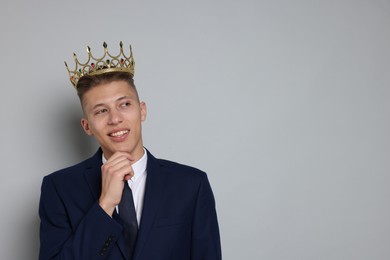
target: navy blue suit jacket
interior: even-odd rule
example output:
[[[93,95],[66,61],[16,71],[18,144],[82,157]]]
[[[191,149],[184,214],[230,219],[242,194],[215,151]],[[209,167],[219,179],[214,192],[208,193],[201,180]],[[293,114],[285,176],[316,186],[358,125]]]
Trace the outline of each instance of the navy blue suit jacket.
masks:
[[[142,214],[134,256],[134,260],[221,260],[221,253],[219,232],[213,194],[205,173],[197,169],[172,162],[154,158],[148,151],[147,176]],[[97,259],[126,259],[126,247],[124,243],[122,223],[115,211],[112,218],[99,206],[98,201],[101,191],[101,177],[102,153],[100,149],[94,156],[74,166],[56,172],[44,177],[41,190],[39,213],[41,219],[40,234],[40,259],[78,259],[82,260]]]

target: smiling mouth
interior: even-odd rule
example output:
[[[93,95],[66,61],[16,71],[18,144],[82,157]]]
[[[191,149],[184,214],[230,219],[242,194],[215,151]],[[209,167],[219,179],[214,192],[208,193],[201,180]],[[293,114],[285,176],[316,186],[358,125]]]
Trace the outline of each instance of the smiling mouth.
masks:
[[[115,133],[110,133],[109,136],[115,137],[119,137],[124,135],[128,133],[130,131],[128,130],[121,130],[123,131],[113,132]]]

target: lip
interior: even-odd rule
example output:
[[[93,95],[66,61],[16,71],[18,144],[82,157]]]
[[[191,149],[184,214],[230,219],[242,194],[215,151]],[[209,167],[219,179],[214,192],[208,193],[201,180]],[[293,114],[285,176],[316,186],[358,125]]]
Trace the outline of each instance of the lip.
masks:
[[[126,140],[130,132],[130,129],[116,129],[107,134],[110,139],[116,142],[120,142]],[[121,134],[117,136],[113,136],[114,133],[118,133]],[[124,133],[121,133],[122,132]]]

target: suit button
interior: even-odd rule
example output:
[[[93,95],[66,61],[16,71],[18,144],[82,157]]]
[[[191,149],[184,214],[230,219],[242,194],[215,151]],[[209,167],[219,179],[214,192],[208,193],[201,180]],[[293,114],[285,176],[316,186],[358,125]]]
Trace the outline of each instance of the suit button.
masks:
[[[107,250],[106,246],[105,248],[104,246],[99,253],[101,256],[105,255],[105,254]]]

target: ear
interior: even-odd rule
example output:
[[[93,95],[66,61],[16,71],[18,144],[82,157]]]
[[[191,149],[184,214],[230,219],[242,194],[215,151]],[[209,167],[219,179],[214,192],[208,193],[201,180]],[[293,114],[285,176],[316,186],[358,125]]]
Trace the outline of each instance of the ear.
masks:
[[[147,110],[146,103],[142,101],[141,103],[140,101],[141,115],[141,120],[142,122],[146,120],[147,112]]]
[[[90,136],[94,135],[93,134],[89,126],[88,120],[86,118],[82,118],[81,121],[81,125],[84,130],[86,133],[87,134]]]

